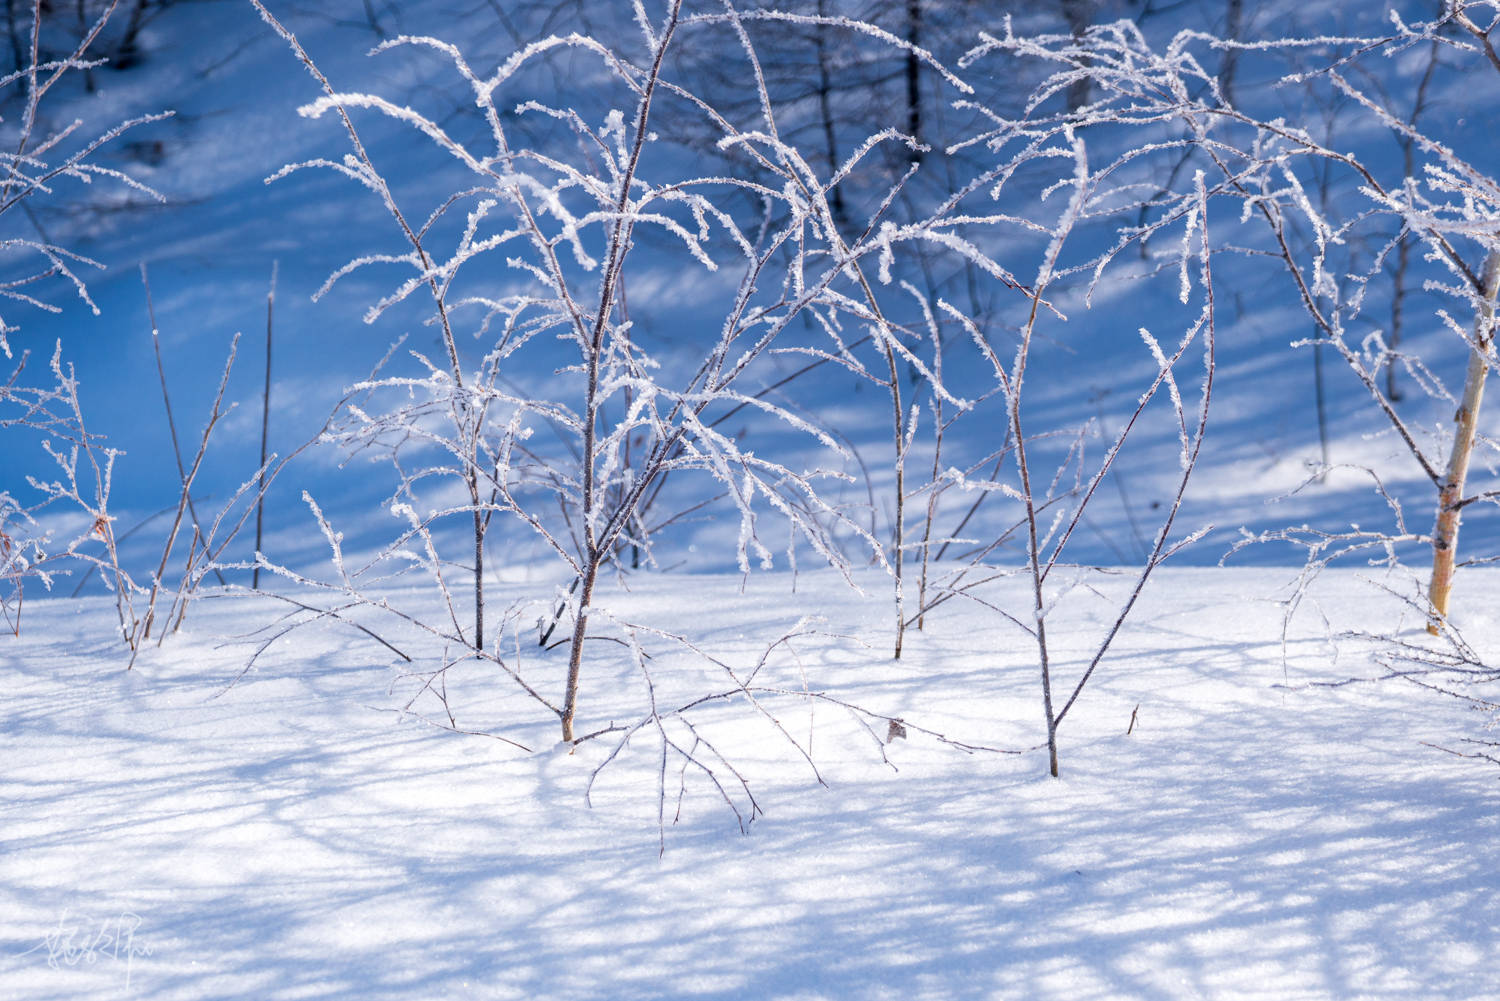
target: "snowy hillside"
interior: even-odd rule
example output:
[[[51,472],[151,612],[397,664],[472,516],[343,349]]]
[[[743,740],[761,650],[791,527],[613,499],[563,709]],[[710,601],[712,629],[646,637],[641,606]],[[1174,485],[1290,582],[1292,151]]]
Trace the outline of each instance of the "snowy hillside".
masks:
[[[175,503],[177,477],[160,394],[139,264],[147,264],[184,450],[193,451],[233,334],[243,335],[227,399],[238,407],[216,431],[198,490],[222,502],[257,467],[267,291],[277,268],[272,450],[285,455],[315,435],[346,387],[367,375],[397,340],[427,351],[439,344],[420,302],[365,325],[366,310],[405,279],[398,266],[355,272],[315,303],[311,297],[338,268],[360,255],[404,251],[376,198],[328,172],[304,172],[268,185],[264,180],[288,163],[344,154],[337,123],[299,118],[297,108],[318,96],[318,86],[248,4],[177,1],[147,18],[140,63],[123,72],[99,70],[93,94],[71,77],[59,82],[52,117],[79,116],[93,133],[134,115],[171,110],[174,117],[134,130],[105,152],[106,162],[160,191],[165,203],[102,183],[37,203],[34,213],[55,241],[106,265],[80,272],[101,312],[94,318],[63,284],[45,290],[61,313],[11,308],[12,345],[34,352],[34,374],[60,338],[77,370],[89,423],[125,453],[113,477],[113,505],[127,528]],[[1335,471],[1308,493],[1288,498],[1321,460],[1319,409],[1326,418],[1327,462],[1374,469],[1407,503],[1430,506],[1429,487],[1372,408],[1365,388],[1329,357],[1319,402],[1312,347],[1289,347],[1316,335],[1285,272],[1226,256],[1218,316],[1218,381],[1207,448],[1181,523],[1216,526],[1210,540],[1175,557],[1197,565],[1215,565],[1245,526],[1255,533],[1307,522],[1332,530],[1389,522],[1388,510],[1362,471]],[[561,6],[551,21],[526,29],[533,5],[517,4],[506,29],[487,6],[434,3],[376,4],[378,36],[361,4],[282,12],[337,88],[373,91],[456,126],[466,140],[477,126],[462,81],[440,55],[394,51],[368,56],[371,45],[403,31],[461,40],[474,67],[497,66],[521,36],[593,26],[625,13],[586,3]],[[1152,371],[1138,326],[1172,339],[1177,283],[1170,275],[1153,282],[1105,283],[1088,309],[1057,302],[1070,319],[1039,331],[1031,395],[1039,433],[1086,429],[1096,454],[1118,433]],[[1073,543],[1077,562],[1115,564],[1140,560],[1171,489],[1176,435],[1164,417],[1141,428]],[[387,517],[370,510],[394,485],[388,473],[334,474],[335,450],[306,455],[269,494],[276,554],[305,566],[323,556],[300,494],[309,487],[348,530],[385,532]],[[662,331],[654,350],[679,350],[693,322],[717,329],[715,310],[739,276],[731,267],[709,273],[646,232],[642,272],[628,298],[641,330]],[[858,453],[835,463],[881,492],[889,491],[888,405],[867,379],[825,367],[783,391]],[[414,214],[425,217],[449,182],[420,189],[452,157],[419,148],[409,132],[366,113],[358,123],[377,160],[404,186]],[[1242,33],[1380,33],[1389,28],[1383,9],[1256,4],[1243,17]],[[1495,154],[1482,120],[1461,114],[1466,79],[1446,62],[1424,94],[1428,130],[1482,165]],[[1422,295],[1419,250],[1407,277],[1406,336],[1414,356],[1455,394],[1462,380],[1463,348],[1436,321]],[[1314,102],[1297,110],[1307,124],[1345,126],[1372,161],[1399,172],[1402,150],[1345,100],[1327,109]],[[1221,5],[1205,2],[1163,11],[1104,3],[1096,18],[1133,14],[1156,45],[1180,28],[1223,30]],[[1239,96],[1265,113],[1285,111],[1294,94],[1265,86],[1289,61],[1241,56]],[[574,56],[566,68],[549,64],[517,85],[514,97],[593,101]],[[997,24],[937,7],[928,33],[940,58],[951,65],[975,41],[950,22],[998,30]],[[688,558],[678,544],[696,540],[691,522],[658,540],[664,565],[727,569],[722,534]],[[1403,372],[1405,419],[1436,434],[1451,415],[1451,403],[1434,404]],[[808,442],[742,417],[735,429],[760,451],[805,453]],[[1212,211],[1215,239],[1227,247],[1262,240],[1229,203]],[[981,455],[995,414],[948,436],[953,462]],[[962,350],[948,361],[956,396],[983,392],[984,374]],[[965,70],[981,88],[1010,72],[1038,76],[1038,63],[992,60]],[[35,439],[11,434],[0,448],[13,468],[46,466]],[[1403,62],[1387,60],[1396,76],[1376,88],[1415,90],[1427,66],[1408,50]],[[1389,319],[1389,290],[1377,284],[1350,342]],[[1282,545],[1237,553],[1237,563],[1288,565],[1302,558]],[[161,517],[138,537],[140,566],[153,563],[166,525]],[[924,95],[939,108],[965,96],[933,74]],[[1010,330],[1024,317],[1025,298],[1013,296],[992,322]],[[527,360],[526,380],[537,380],[567,359],[554,353]],[[800,369],[796,358],[775,358],[755,388]],[[1076,264],[1113,239],[1104,229],[1082,236]],[[1016,26],[1056,30],[1056,16],[1034,8]],[[881,537],[888,531],[891,502],[877,498],[870,514]],[[939,293],[971,279],[938,261]],[[860,482],[833,499],[844,506],[871,506]],[[658,167],[687,178],[683,152],[673,148]],[[974,165],[957,157],[940,168],[960,184]],[[851,145],[879,123],[855,118],[845,129]],[[1353,181],[1334,177],[1329,198],[1349,198]],[[942,123],[946,140],[963,139],[971,125]],[[1017,193],[1032,198],[1046,182],[1028,177]],[[1000,258],[1029,281],[1034,263]],[[1367,257],[1379,248],[1362,235],[1352,249]],[[1119,132],[1102,143],[1134,142],[1146,136]],[[928,461],[927,427],[914,447]],[[965,337],[941,315],[950,342]],[[970,497],[944,503],[962,513]]]

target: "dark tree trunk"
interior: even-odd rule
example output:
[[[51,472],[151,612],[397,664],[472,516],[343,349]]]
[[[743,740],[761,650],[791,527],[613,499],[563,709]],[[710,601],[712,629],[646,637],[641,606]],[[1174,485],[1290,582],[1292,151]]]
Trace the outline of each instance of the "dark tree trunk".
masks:
[[[1081,38],[1092,23],[1095,5],[1094,0],[1061,0],[1062,13],[1070,32],[1077,38]],[[1090,82],[1085,78],[1075,82],[1069,87],[1067,98],[1069,111],[1076,111],[1088,102],[1090,93]]]
[[[922,123],[920,77],[920,61],[914,49],[921,45],[922,13],[922,0],[907,0],[907,41],[913,50],[907,50],[905,72],[908,112],[907,132],[914,140],[920,140],[922,132]],[[922,155],[920,151],[913,151],[913,161],[920,162]]]
[[[1239,49],[1232,47],[1225,50],[1218,80],[1220,92],[1225,103],[1232,104],[1234,79],[1237,69]],[[1228,0],[1226,9],[1225,38],[1231,41],[1237,41],[1242,37],[1243,27],[1243,0]]]
[[[819,77],[817,95],[826,154],[828,158],[830,176],[839,169],[840,163],[836,132],[835,112],[832,105],[833,75],[829,62],[828,29],[822,25],[815,27],[814,42]],[[841,189],[835,185],[830,194],[830,205],[836,225],[841,228],[847,227],[847,212]],[[818,0],[817,13],[819,17],[827,17],[826,0]]]

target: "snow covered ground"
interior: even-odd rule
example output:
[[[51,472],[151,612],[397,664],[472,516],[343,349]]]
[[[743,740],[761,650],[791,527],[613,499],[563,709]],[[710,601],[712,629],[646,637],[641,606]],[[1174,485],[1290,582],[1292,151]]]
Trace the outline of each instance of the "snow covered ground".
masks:
[[[614,615],[687,637],[740,672],[795,626],[796,609],[816,607],[827,621],[771,652],[759,681],[829,694],[867,708],[866,723],[830,702],[769,698],[764,707],[814,762],[826,788],[786,735],[744,703],[708,705],[696,724],[745,778],[764,813],[741,838],[731,809],[690,769],[678,820],[678,760],[665,771],[665,853],[657,826],[661,744],[644,729],[584,794],[618,733],[555,751],[555,726],[515,701],[490,670],[452,671],[448,694],[458,727],[500,734],[535,750],[442,730],[396,712],[413,694],[384,649],[345,626],[307,627],[275,645],[233,686],[268,610],[246,601],[198,605],[188,629],[126,671],[104,599],[28,601],[22,635],[0,647],[8,688],[0,707],[0,997],[8,1000],[573,998],[790,999],[1476,999],[1493,997],[1500,932],[1500,825],[1493,768],[1435,750],[1484,733],[1482,716],[1405,682],[1316,685],[1379,674],[1368,645],[1339,631],[1381,628],[1417,640],[1421,623],[1398,601],[1350,571],[1326,573],[1281,645],[1283,570],[1164,569],[1062,730],[1062,779],[1046,777],[1034,649],[1020,632],[980,606],[944,606],[896,663],[884,648],[889,597],[876,576],[860,596],[830,574],[752,578],[643,577],[609,603]],[[629,650],[600,643],[585,673],[581,731],[635,720],[648,703]],[[1088,578],[1050,619],[1067,679],[1108,621],[1120,581]],[[642,633],[659,696],[723,688],[722,668]],[[1470,570],[1456,619],[1481,652],[1500,643],[1500,620],[1475,613],[1497,578]],[[546,659],[516,662],[548,691],[561,679]],[[886,716],[908,722],[908,736],[881,748]],[[969,744],[1022,753],[965,752],[917,728]]]

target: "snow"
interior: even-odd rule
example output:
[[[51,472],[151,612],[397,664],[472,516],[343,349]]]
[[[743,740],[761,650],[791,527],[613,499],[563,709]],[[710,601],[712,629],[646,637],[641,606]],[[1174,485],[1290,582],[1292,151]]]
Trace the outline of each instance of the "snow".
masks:
[[[467,660],[401,615],[461,633],[438,593],[357,578],[373,602],[346,613],[380,638],[331,620],[294,626],[286,603],[242,594],[196,601],[183,631],[129,659],[103,585],[26,580],[18,636],[0,635],[0,1001],[518,998],[689,999],[1490,999],[1500,947],[1500,826],[1493,764],[1468,758],[1495,718],[1422,683],[1488,695],[1447,674],[1390,678],[1393,641],[1443,651],[1425,632],[1415,571],[1327,569],[1287,618],[1302,550],[1258,543],[1217,564],[1244,527],[1283,540],[1427,529],[1433,487],[1371,407],[1366,389],[1329,352],[1327,474],[1319,477],[1310,324],[1279,268],[1214,254],[1217,360],[1205,444],[1168,546],[1212,524],[1213,533],[1158,570],[1060,730],[1061,778],[1049,778],[1030,577],[1002,576],[932,610],[893,661],[893,580],[870,553],[894,535],[890,408],[859,323],[788,331],[736,393],[733,424],[699,423],[744,511],[675,476],[647,569],[603,576],[590,602],[576,746],[559,741],[558,720],[492,662]],[[159,162],[124,147],[105,159],[166,195],[165,207],[42,201],[40,221],[64,245],[111,266],[85,272],[99,319],[76,301],[7,333],[13,348],[76,362],[88,425],[122,448],[111,497],[124,564],[147,583],[178,496],[136,262],[148,262],[179,430],[196,439],[234,329],[260,344],[267,282],[279,263],[271,449],[286,454],[311,437],[345,388],[371,378],[435,428],[426,404],[452,390],[442,365],[368,373],[393,341],[433,350],[409,269],[362,266],[413,260],[360,185],[286,164],[341,164],[343,135],[315,83],[247,3],[170,5],[148,24],[142,62],[56,104],[93,130],[164,107],[179,113],[129,134],[159,145]],[[575,104],[617,169],[635,104],[564,12],[534,46],[497,28],[497,4],[273,4],[345,98],[387,112],[358,122],[396,197],[423,220],[457,168],[451,146],[483,134],[491,98],[537,139]],[[1195,234],[1222,247],[1261,240],[1217,202],[1163,230],[1156,273],[1093,202],[1028,356],[1026,416],[1040,481],[1073,476],[1063,453],[1088,444],[1088,478],[1164,363],[1164,348],[1200,321],[1188,264]],[[915,296],[909,316],[947,323],[947,358],[891,341],[911,377],[906,547],[918,551],[927,468],[949,468],[932,535],[983,547],[1019,517],[1015,484],[989,476],[1006,424],[994,371],[1017,350],[1003,294],[986,318],[951,285],[946,297]],[[747,247],[756,230],[719,203],[737,141],[686,151],[663,116],[640,173],[628,327],[643,372],[699,363],[694,331],[726,331],[725,306],[755,292],[740,268],[702,269]],[[1119,614],[1180,479],[1199,383],[1197,350],[1183,360],[1092,499],[1043,595],[1056,706],[1064,705]],[[267,585],[311,603],[334,599],[424,510],[468,511],[459,479],[392,500],[393,477],[326,444],[302,453],[268,499]],[[487,547],[489,635],[509,671],[556,704],[566,682],[567,646],[538,650],[533,623],[579,614],[564,542],[509,522]],[[1007,203],[955,215],[951,232],[882,220],[881,278],[904,278],[903,246],[921,239],[1006,281],[1059,236]],[[577,348],[522,322],[502,353],[514,440],[557,449],[557,423],[578,427]],[[1418,269],[1402,345],[1431,370],[1404,374],[1403,418],[1435,455],[1447,437],[1454,400],[1421,398],[1420,381],[1458,382],[1468,348],[1416,292]],[[262,373],[257,346],[241,358],[195,499],[214,511],[257,467]],[[776,548],[785,529],[766,483],[785,474],[825,484],[808,544],[849,561],[852,581],[790,544],[771,572],[735,573]],[[495,326],[462,346],[476,365],[505,319],[536,308],[549,275],[523,255],[467,289]],[[1493,162],[1495,138],[1452,114],[1472,96],[1453,52],[1421,126],[1479,163]],[[1494,570],[1461,568],[1451,620],[1483,659],[1500,649]],[[1280,0],[1250,6],[1262,28],[1327,34],[1322,22],[1378,18],[1374,8]],[[950,392],[990,407],[950,432],[935,463],[924,386],[940,359]],[[36,438],[0,431],[0,498],[51,465]],[[454,214],[441,260],[509,240],[482,203]],[[598,222],[552,192],[552,216],[579,267],[602,258]],[[1336,141],[1384,169],[1401,153],[1385,124],[1343,116]],[[682,51],[749,76],[740,51],[708,44],[725,19],[711,3]],[[457,605],[464,551],[441,526],[403,566],[451,569]],[[643,374],[603,383],[638,418],[667,397]],[[857,145],[852,123],[841,156],[853,193],[892,131]],[[1496,513],[1467,508],[1463,555],[1494,556]],[[1140,15],[1153,39],[1214,16],[1191,3]],[[1341,214],[1295,173],[1287,179],[1328,241]],[[1293,89],[1265,87],[1241,64],[1246,101],[1300,115]],[[1178,147],[1174,134],[1130,132],[1141,165]],[[1075,179],[1014,179],[1018,198],[1096,178],[1080,158]],[[751,394],[820,357],[835,361],[765,398]],[[1118,256],[1097,288],[1078,262],[1112,249]],[[1428,65],[1412,56],[1386,84],[1405,94]],[[50,521],[59,540],[95,531],[77,513]],[[1026,560],[1014,541],[987,554],[999,574]],[[756,337],[783,333],[781,314],[754,309]],[[446,139],[423,160],[409,123]],[[1409,541],[1391,548],[1417,571],[1430,553]],[[1037,4],[1017,30],[1057,29]],[[377,44],[365,13],[377,10],[394,37]],[[913,609],[920,568],[907,564],[903,596]],[[1359,323],[1385,323],[1378,289]],[[811,19],[767,11],[752,28]],[[799,183],[784,189],[789,207],[810,210]],[[767,471],[768,481],[733,478],[733,464]],[[644,3],[634,25],[656,45]],[[1061,504],[1039,529],[1070,524]],[[982,491],[982,515],[955,528]],[[1494,443],[1475,462],[1496,475]]]
[[[98,600],[28,602],[26,629],[3,649],[9,683],[0,738],[5,841],[0,876],[0,998],[542,998],[1265,999],[1490,998],[1500,933],[1500,874],[1493,774],[1438,749],[1479,730],[1457,702],[1401,683],[1318,685],[1378,675],[1368,643],[1336,633],[1377,624],[1416,637],[1421,625],[1401,603],[1351,571],[1325,573],[1281,649],[1283,571],[1164,569],[1062,732],[1062,779],[1047,778],[1033,651],[1019,632],[976,605],[944,607],[896,661],[850,637],[878,638],[890,601],[874,580],[863,598],[832,575],[756,576],[741,596],[737,579],[662,576],[637,582],[612,611],[669,630],[690,620],[705,652],[744,665],[791,627],[789,608],[815,606],[829,621],[763,670],[909,722],[908,736],[882,748],[846,711],[790,697],[775,703],[776,718],[811,751],[825,788],[790,744],[746,706],[722,706],[701,722],[746,776],[765,813],[740,837],[732,813],[701,783],[691,783],[676,824],[676,767],[669,768],[664,854],[656,823],[659,748],[640,738],[584,792],[611,736],[559,749],[552,723],[519,709],[489,671],[454,675],[448,691],[460,724],[521,740],[535,752],[427,725],[397,711],[411,694],[377,647],[353,629],[306,627],[231,686],[251,647],[214,639],[248,633],[267,619],[256,598],[198,606],[187,634],[145,654],[130,674],[101,667],[124,659]],[[1063,677],[1109,620],[1119,581],[1091,578],[1051,618]],[[624,655],[605,652],[585,669],[583,732],[642,709],[642,690]],[[655,643],[654,676],[692,688],[718,669]],[[916,728],[1020,754],[961,751]],[[1494,619],[1470,622],[1470,642],[1500,641]],[[1463,589],[1484,594],[1494,575],[1472,571]]]

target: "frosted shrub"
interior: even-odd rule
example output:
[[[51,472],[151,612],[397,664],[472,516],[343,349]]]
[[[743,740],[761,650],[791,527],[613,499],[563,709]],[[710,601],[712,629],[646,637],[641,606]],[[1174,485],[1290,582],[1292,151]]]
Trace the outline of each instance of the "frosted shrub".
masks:
[[[1447,612],[1457,554],[1459,521],[1466,508],[1495,502],[1498,492],[1468,487],[1469,468],[1477,445],[1492,464],[1496,453],[1478,432],[1484,383],[1494,363],[1494,306],[1500,270],[1500,184],[1480,165],[1490,137],[1421,118],[1436,85],[1471,79],[1496,79],[1491,31],[1500,20],[1500,3],[1484,2],[1449,2],[1433,21],[1408,24],[1393,11],[1388,35],[1278,39],[1241,43],[1185,31],[1157,50],[1128,22],[1093,29],[1084,39],[1038,39],[1029,52],[1063,67],[1060,75],[1089,78],[1111,100],[1131,99],[1134,115],[1167,124],[1188,161],[1199,163],[1219,194],[1238,201],[1241,215],[1260,224],[1262,239],[1245,250],[1279,262],[1285,289],[1298,300],[1317,333],[1307,344],[1334,352],[1365,388],[1372,406],[1436,493],[1436,518],[1429,534],[1409,530],[1399,503],[1388,493],[1395,530],[1296,530],[1263,536],[1306,546],[1312,567],[1344,554],[1365,553],[1394,565],[1404,544],[1430,546],[1432,566],[1428,589],[1434,631]],[[1280,72],[1279,89],[1297,98],[1258,108],[1244,90],[1240,105],[1229,102],[1211,68],[1216,54],[1228,51],[1256,57],[1260,74]],[[1419,350],[1398,348],[1399,327],[1414,301],[1431,309],[1432,327],[1452,335],[1468,359],[1459,391],[1449,390],[1441,372],[1454,344],[1440,339]],[[1391,372],[1404,367],[1437,408],[1400,407]],[[1346,109],[1339,133],[1317,127],[1316,116],[1329,106]],[[1448,413],[1452,429],[1423,427],[1430,412]],[[1392,67],[1391,85],[1378,88],[1363,83]],[[1473,145],[1472,160],[1453,139]]]
[[[1160,135],[1152,148],[1178,150],[1173,176],[1196,170],[1205,178],[1207,201],[1231,203],[1244,223],[1233,244],[1204,245],[1203,255],[1239,252],[1249,258],[1233,272],[1257,283],[1275,278],[1300,304],[1316,335],[1298,343],[1334,353],[1367,392],[1374,414],[1437,495],[1432,531],[1409,529],[1404,504],[1388,473],[1366,470],[1390,514],[1392,527],[1306,525],[1247,537],[1240,545],[1285,540],[1305,548],[1308,563],[1290,607],[1295,607],[1313,574],[1336,559],[1356,555],[1393,568],[1417,545],[1430,547],[1432,567],[1424,603],[1431,633],[1445,635],[1461,517],[1500,500],[1500,491],[1469,486],[1470,463],[1481,459],[1495,475],[1495,444],[1479,431],[1484,385],[1495,363],[1495,299],[1500,284],[1500,184],[1483,165],[1493,142],[1484,124],[1426,114],[1446,86],[1468,88],[1500,71],[1492,34],[1500,25],[1500,2],[1449,0],[1431,21],[1409,23],[1391,11],[1388,33],[1240,41],[1185,30],[1156,46],[1131,21],[1093,27],[1084,35],[991,39],[988,44],[1054,67],[1053,90],[1086,80],[1093,98],[1066,117],[1072,129],[1107,120],[1153,123]],[[1412,324],[1413,302],[1430,309],[1430,328],[1446,335],[1412,343],[1399,334]],[[1233,66],[1275,83],[1260,91],[1226,86]],[[1403,403],[1394,378],[1400,369],[1429,399]],[[1270,259],[1280,271],[1270,276],[1249,266]],[[1397,662],[1417,647],[1394,639]],[[1483,553],[1469,562],[1490,562],[1494,554]]]
[[[906,627],[952,597],[979,598],[978,586],[1004,572],[999,540],[945,564],[933,555],[961,538],[938,528],[940,493],[956,489],[1004,499],[991,507],[1018,527],[1035,607],[1008,616],[1037,642],[1054,774],[1057,728],[1098,666],[1155,568],[1197,535],[1173,535],[1176,514],[1203,441],[1212,374],[1214,313],[1207,230],[1209,187],[1192,171],[1162,192],[1146,181],[1184,142],[1127,152],[1155,122],[1138,120],[1123,100],[1082,120],[1076,108],[1040,110],[1071,81],[1045,76],[1020,118],[993,108],[927,54],[868,24],[772,10],[691,14],[674,2],[659,19],[634,4],[634,38],[618,44],[573,34],[536,40],[487,72],[472,67],[457,46],[429,37],[391,38],[373,56],[420,49],[446,61],[471,95],[479,124],[333,86],[291,33],[257,3],[323,90],[301,113],[341,126],[349,152],[284,168],[332,170],[361,185],[390,220],[402,250],[361,255],[330,277],[324,291],[358,271],[403,272],[366,320],[422,302],[438,351],[398,350],[365,382],[329,436],[353,453],[385,457],[397,472],[388,507],[399,531],[378,553],[352,561],[338,528],[308,499],[334,554],[336,579],[322,582],[277,566],[287,579],[328,592],[330,615],[391,614],[445,651],[422,679],[422,692],[441,694],[451,666],[476,659],[497,666],[527,697],[558,716],[563,740],[572,743],[591,648],[629,649],[653,696],[647,731],[695,762],[696,738],[675,742],[656,725],[687,712],[657,705],[646,642],[691,648],[691,637],[613,614],[604,598],[611,575],[655,560],[658,532],[675,518],[662,492],[681,488],[681,508],[734,511],[733,559],[743,573],[805,548],[840,570],[863,558],[888,567],[895,581],[896,656]],[[747,26],[758,20],[844,32],[919,58],[979,129],[944,153],[949,184],[910,194],[912,178],[935,162],[912,137],[881,123],[829,174],[784,135]],[[1046,621],[1074,533],[1147,410],[1177,430],[1181,475],[1128,598],[1064,701],[1054,708]],[[1166,338],[1136,323],[1148,368],[1134,413],[1098,459],[1085,463],[1078,429],[1032,428],[1022,400],[1035,332],[1066,319],[1055,297],[1097,287],[1107,279],[1168,282],[1181,301]],[[786,393],[779,357],[826,363],[888,393],[894,481],[889,536],[834,498],[832,463],[852,460],[839,427]],[[567,651],[559,677],[541,681],[522,662],[521,631],[541,602],[486,611],[486,564],[500,547],[526,546],[528,540],[551,556],[558,593],[540,609],[539,643]],[[726,39],[757,99],[755,120],[739,124],[669,73],[673,46],[723,47]],[[912,279],[937,262],[968,270],[976,284],[999,289],[1021,339],[1006,361],[974,317],[975,303],[920,288]],[[368,135],[389,127],[411,133],[434,157],[393,177]],[[718,139],[687,151],[659,140],[652,121],[669,115],[694,120]],[[378,590],[416,573],[440,595],[439,619]],[[748,448],[721,423],[744,410],[778,426],[773,448]],[[941,432],[984,433],[983,457],[959,470],[944,467]],[[957,333],[972,398],[954,396],[942,380],[944,330]],[[550,60],[565,60],[577,90],[537,97],[529,72]],[[871,214],[852,226],[829,193],[854,177]],[[1125,250],[1166,235],[1175,249],[1166,263],[1136,266]],[[1203,385],[1195,404],[1178,389],[1178,366],[1201,356]],[[655,336],[654,320],[673,310],[675,329],[704,331],[680,345]],[[915,608],[909,604],[901,568],[914,554],[923,565]],[[909,459],[929,447],[935,461],[927,482],[908,482]],[[908,500],[928,502],[920,541],[906,534]],[[976,66],[1020,42],[988,39],[966,61]],[[661,275],[692,276],[693,297],[661,288]],[[759,691],[725,666],[735,691],[752,706]],[[904,171],[891,172],[887,146],[908,150]],[[645,722],[582,733],[640,732]],[[925,419],[908,372],[934,414]],[[963,518],[964,535],[990,530]]]
[[[335,580],[323,582],[265,562],[289,580],[324,592],[322,611],[344,617],[391,616],[443,654],[430,668],[416,668],[423,693],[442,698],[451,666],[477,660],[502,672],[522,698],[556,716],[565,743],[609,733],[653,738],[727,798],[744,784],[688,717],[737,700],[774,723],[761,701],[819,696],[783,690],[704,653],[704,668],[719,679],[671,704],[651,669],[650,645],[696,650],[689,636],[612,612],[606,596],[615,574],[655,562],[658,536],[669,523],[713,507],[731,512],[730,555],[742,573],[805,549],[845,572],[852,558],[890,565],[881,541],[824,490],[854,457],[818,420],[775,393],[787,350],[862,370],[850,342],[873,346],[891,386],[897,364],[918,364],[912,336],[887,318],[882,299],[909,293],[874,278],[905,245],[927,238],[927,228],[881,229],[904,177],[883,175],[875,150],[911,142],[893,128],[876,129],[829,177],[782,136],[744,19],[726,4],[694,16],[674,2],[657,18],[636,2],[631,37],[605,41],[576,34],[536,40],[491,69],[475,68],[455,45],[426,36],[390,39],[372,54],[387,60],[399,49],[436,53],[462,82],[481,123],[467,139],[432,115],[376,94],[341,92],[269,10],[256,4],[322,88],[302,115],[339,124],[348,153],[291,165],[278,177],[311,168],[335,171],[363,187],[404,244],[400,252],[362,255],[331,276],[329,286],[363,270],[399,275],[366,320],[421,302],[439,348],[397,351],[367,380],[328,437],[356,454],[384,456],[397,472],[388,505],[397,533],[373,556],[351,559],[338,528],[308,499],[334,554]],[[627,650],[652,698],[640,721],[586,729],[577,723],[594,650]],[[758,98],[754,120],[738,124],[669,74],[673,47],[710,44],[724,48]],[[486,566],[498,550],[546,552],[556,593],[496,612],[486,605]],[[416,185],[395,180],[367,135],[394,124],[434,155]],[[846,237],[834,222],[829,189],[867,169],[878,194],[862,233]],[[712,146],[688,151],[659,139],[652,121],[663,114],[691,117],[718,136]],[[414,574],[432,584],[443,612],[436,618],[389,589]],[[534,88],[534,68],[562,60],[578,92]],[[754,416],[776,448],[747,448],[725,419]],[[553,646],[563,647],[567,660],[542,679],[523,657],[545,663]],[[674,344],[653,329],[666,316],[690,337]],[[899,44],[865,25],[828,20],[884,44]],[[804,746],[778,725],[774,729],[811,761]],[[524,632],[536,620],[542,648]]]
[[[122,633],[128,643],[134,643],[135,618],[131,607],[136,587],[120,566],[108,503],[114,461],[118,454],[86,429],[77,393],[78,384],[71,367],[64,365],[60,343],[50,360],[54,386],[33,389],[20,384],[25,371],[24,358],[0,392],[0,433],[29,435],[39,439],[39,448],[51,459],[50,465],[24,477],[36,499],[25,504],[8,492],[0,491],[0,610],[10,631],[19,635],[26,580],[34,579],[49,591],[57,574],[91,565],[98,568],[116,595]],[[62,514],[62,538],[40,519]]]
[[[85,57],[117,5],[109,4],[83,31],[70,55],[48,59],[40,55],[44,5],[38,0],[30,6],[29,44],[16,70],[0,80],[17,110],[0,128],[0,247],[21,275],[0,286],[7,307],[0,315],[0,352],[9,364],[8,378],[0,385],[0,433],[27,443],[26,452],[37,457],[37,467],[19,471],[0,494],[0,613],[11,632],[18,632],[25,585],[30,579],[49,589],[57,574],[92,565],[115,592],[124,640],[134,647],[136,622],[131,607],[134,585],[119,565],[108,502],[115,452],[85,426],[72,366],[65,363],[60,342],[51,353],[50,377],[39,386],[30,384],[27,351],[15,352],[9,339],[21,329],[10,321],[14,308],[60,312],[59,290],[66,290],[97,313],[82,274],[103,265],[40,237],[25,216],[24,204],[41,200],[63,202],[76,197],[80,187],[97,180],[122,184],[159,199],[156,193],[125,174],[92,162],[94,153],[132,128],[167,116],[152,115],[124,122],[94,136],[85,135],[81,120],[50,129],[41,110],[50,93],[72,75],[100,64]],[[19,16],[11,24],[26,24]]]

